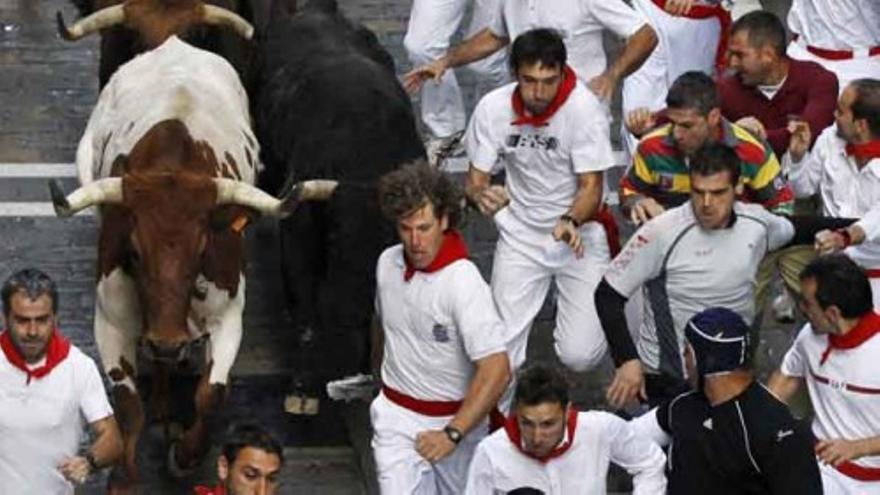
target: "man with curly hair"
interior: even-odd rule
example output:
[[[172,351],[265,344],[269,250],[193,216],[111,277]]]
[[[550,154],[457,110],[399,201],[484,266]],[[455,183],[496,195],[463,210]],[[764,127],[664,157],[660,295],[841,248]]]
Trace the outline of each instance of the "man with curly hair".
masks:
[[[510,367],[505,348],[505,329],[495,309],[490,290],[474,264],[468,260],[467,249],[460,233],[455,229],[460,213],[461,191],[445,176],[423,162],[405,166],[381,178],[379,191],[383,214],[394,222],[401,243],[384,250],[377,263],[376,328],[374,363],[381,362],[382,391],[371,405],[371,420],[374,431],[372,443],[380,488],[383,494],[463,494],[467,471],[475,446],[488,433],[486,419],[509,382]]]

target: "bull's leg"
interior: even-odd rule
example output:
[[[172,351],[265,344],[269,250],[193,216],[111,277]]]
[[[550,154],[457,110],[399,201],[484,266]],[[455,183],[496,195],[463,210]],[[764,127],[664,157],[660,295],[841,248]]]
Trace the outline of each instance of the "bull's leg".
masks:
[[[140,397],[135,386],[136,366],[136,344],[141,325],[140,308],[133,280],[118,268],[99,281],[96,292],[96,307],[94,329],[95,337],[103,367],[111,381],[115,407],[115,413],[123,437],[124,457],[113,469],[107,492],[115,494],[131,493],[137,480],[136,449],[138,439],[144,424],[144,414]]]
[[[221,289],[215,285],[202,279],[196,283],[201,287],[207,287],[204,299],[192,299],[191,310],[196,320],[204,318],[210,337],[209,354],[208,359],[210,364],[205,369],[198,384],[195,396],[195,421],[183,434],[179,442],[172,446],[172,451],[169,457],[169,467],[172,473],[181,473],[195,466],[204,457],[210,446],[210,433],[214,428],[220,411],[220,407],[225,399],[229,375],[239,348],[242,336],[242,318],[244,307],[245,279],[242,273],[235,297],[230,297],[229,292]]]

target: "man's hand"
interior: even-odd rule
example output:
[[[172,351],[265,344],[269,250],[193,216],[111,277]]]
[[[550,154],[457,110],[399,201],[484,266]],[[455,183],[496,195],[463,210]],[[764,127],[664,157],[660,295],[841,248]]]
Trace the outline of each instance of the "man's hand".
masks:
[[[631,208],[630,215],[631,221],[637,226],[661,214],[665,211],[664,207],[652,198],[647,197],[640,200]]]
[[[602,101],[610,101],[617,86],[619,81],[612,75],[606,71],[591,79],[587,84],[588,88]]]
[[[565,242],[569,245],[574,252],[577,258],[581,258],[583,255],[584,248],[581,235],[578,229],[571,221],[560,218],[554,228],[553,233],[553,240]]]
[[[440,430],[428,430],[417,433],[416,440],[416,450],[420,456],[429,462],[434,463],[441,461],[454,451],[456,444],[452,442],[444,431]]]
[[[800,120],[793,120],[788,122],[787,128],[791,135],[789,143],[788,151],[793,162],[796,163],[800,162],[809,148],[812,136],[808,123]]]
[[[647,108],[643,107],[634,110],[628,113],[625,118],[625,125],[628,131],[636,137],[640,137],[655,127],[657,124],[656,118],[653,112]]]
[[[826,229],[819,232],[815,235],[814,247],[815,251],[821,255],[827,254],[842,250],[846,247],[846,239],[842,233]]]
[[[58,467],[59,470],[66,479],[75,484],[84,484],[91,472],[91,468],[86,458],[81,456],[77,456],[75,457],[69,458],[62,462]]]
[[[632,359],[624,363],[616,370],[614,378],[606,393],[606,399],[612,407],[620,409],[633,400],[640,398],[647,401],[647,396],[645,388],[644,374],[641,363],[638,359]]]
[[[866,455],[862,446],[862,442],[839,439],[833,439],[829,440],[820,440],[815,447],[815,451],[817,455],[824,463],[836,466],[845,461],[849,461],[854,460]]]
[[[420,90],[425,80],[432,79],[438,84],[448,67],[445,57],[439,59],[434,61],[429,64],[415,68],[403,76],[403,85],[406,91],[411,94]]]
[[[479,192],[475,202],[479,210],[484,216],[491,217],[498,211],[509,203],[509,197],[504,186],[498,185],[492,185]]]
[[[667,0],[665,7],[665,9],[669,14],[677,16],[682,16],[688,14],[690,10],[695,2],[695,0]]]
[[[764,125],[756,118],[752,116],[747,116],[736,121],[735,124],[747,130],[755,136],[761,139],[766,139],[767,134]]]

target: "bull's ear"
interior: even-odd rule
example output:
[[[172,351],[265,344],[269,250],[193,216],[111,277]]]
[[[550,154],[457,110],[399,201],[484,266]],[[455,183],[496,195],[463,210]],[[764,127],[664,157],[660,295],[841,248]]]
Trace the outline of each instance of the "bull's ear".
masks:
[[[244,229],[259,217],[259,213],[255,210],[243,206],[230,204],[217,207],[210,213],[209,224],[213,231],[221,232],[227,230],[237,234],[243,233]]]

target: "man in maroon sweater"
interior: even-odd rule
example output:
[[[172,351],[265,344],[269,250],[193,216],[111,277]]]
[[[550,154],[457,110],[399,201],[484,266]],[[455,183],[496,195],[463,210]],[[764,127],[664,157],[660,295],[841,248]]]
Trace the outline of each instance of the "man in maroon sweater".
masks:
[[[732,26],[728,49],[728,65],[733,73],[720,77],[718,84],[724,117],[741,125],[756,134],[767,139],[777,156],[782,156],[788,148],[791,135],[788,129],[789,121],[794,120],[806,121],[812,132],[819,132],[833,123],[838,87],[836,76],[816,63],[791,59],[786,56],[786,35],[784,25],[774,14],[764,11],[754,11],[738,19]]]

